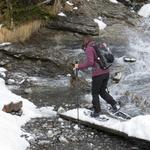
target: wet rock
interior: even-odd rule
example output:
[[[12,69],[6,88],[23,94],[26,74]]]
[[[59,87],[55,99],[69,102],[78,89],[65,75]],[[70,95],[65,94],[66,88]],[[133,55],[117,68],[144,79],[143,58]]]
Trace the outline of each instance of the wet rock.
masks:
[[[98,35],[99,31],[98,33],[98,27],[94,22],[92,19],[87,16],[86,17],[84,16],[75,16],[73,17],[60,17],[56,20],[58,21],[49,21],[48,25],[47,26],[48,28],[53,29],[57,29],[61,30],[60,29],[65,31],[65,30],[78,33],[85,34]]]
[[[25,94],[29,94],[33,93],[32,89],[31,88],[28,88],[24,89],[24,91]]]
[[[16,72],[12,71],[14,72],[7,72],[6,77],[6,82],[9,86],[10,85],[14,84],[19,85],[23,84],[26,80],[27,78],[27,74],[23,72]]]
[[[92,144],[94,143],[88,143],[89,148],[91,148],[92,149],[94,145]]]
[[[122,59],[126,62],[136,62],[136,58],[132,57],[125,57]]]
[[[64,122],[61,122],[61,126],[64,127]]]
[[[112,80],[116,83],[117,83],[121,80],[122,74],[121,72],[117,72],[112,76]]]
[[[6,82],[6,84],[11,85],[15,83],[15,80],[13,79],[8,79]]]
[[[62,118],[58,118],[59,123],[60,122],[63,122],[63,119]]]
[[[20,111],[14,112],[14,111],[10,113],[13,115],[21,116],[23,112],[21,111],[23,110],[18,110]]]
[[[47,134],[48,137],[51,138],[55,135],[54,134],[52,130],[49,130]]]
[[[65,12],[69,12],[73,11],[74,5],[74,4],[69,2],[68,0],[64,5],[64,8],[63,8]]]
[[[48,144],[51,142],[46,140],[45,140],[41,140],[37,143],[41,145]]]
[[[75,125],[74,128],[76,130],[80,130],[80,127],[77,125]]]
[[[120,2],[124,4],[124,5],[128,7],[132,7],[132,4],[130,0],[118,0],[118,2]]]
[[[7,64],[11,61],[6,59],[1,61],[0,60],[0,65],[3,66],[7,65]]]
[[[131,147],[131,150],[139,150],[139,148],[137,147]]]
[[[67,69],[74,60],[75,59],[73,54],[75,54],[75,50],[70,50],[75,48],[75,49],[80,47],[79,42],[80,44],[80,39],[75,35],[72,33],[68,32],[54,31],[46,29],[43,28],[39,33],[35,33],[30,40],[25,42],[24,45],[20,44],[21,43],[14,44],[7,48],[0,49],[0,50],[3,55],[5,54],[5,58],[8,57],[8,59],[12,62],[7,67],[10,71],[14,70],[19,72],[23,72],[32,75],[43,75],[50,76],[54,77],[56,73],[56,75],[61,74],[65,72],[66,74],[69,73],[71,68]],[[16,55],[17,53],[17,57],[16,59]]]
[[[65,137],[61,136],[60,135],[59,140],[62,144],[63,143],[69,143],[69,142]]]

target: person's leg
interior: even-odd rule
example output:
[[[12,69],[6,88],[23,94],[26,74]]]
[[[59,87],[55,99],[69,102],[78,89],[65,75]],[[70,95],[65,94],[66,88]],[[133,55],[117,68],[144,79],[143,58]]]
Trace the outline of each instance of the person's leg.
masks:
[[[93,77],[92,80],[92,102],[94,110],[95,113],[99,113],[101,110],[99,98],[99,87],[100,87],[102,82],[101,79],[97,78],[98,77]]]
[[[102,77],[103,79],[101,84],[100,91],[99,93],[102,98],[108,103],[112,106],[113,106],[117,103],[116,102],[110,94],[106,91],[107,87],[107,85],[109,78],[109,74],[104,74]]]

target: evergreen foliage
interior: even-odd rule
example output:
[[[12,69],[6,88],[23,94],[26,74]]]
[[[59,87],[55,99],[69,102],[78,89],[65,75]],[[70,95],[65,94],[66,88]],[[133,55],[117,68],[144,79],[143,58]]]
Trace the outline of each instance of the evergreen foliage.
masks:
[[[2,21],[4,25],[5,24],[11,26],[12,24],[12,23],[16,25],[17,24],[23,23],[27,21],[42,19],[46,19],[50,18],[54,19],[56,16],[55,14],[51,13],[52,9],[52,7],[50,4],[49,6],[45,5],[39,5],[39,3],[43,1],[39,0],[3,0],[1,1],[0,2],[0,24]]]

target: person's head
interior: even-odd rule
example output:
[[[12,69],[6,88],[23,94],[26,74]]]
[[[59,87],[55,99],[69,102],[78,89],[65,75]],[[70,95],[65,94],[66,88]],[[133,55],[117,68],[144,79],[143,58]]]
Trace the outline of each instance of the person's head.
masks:
[[[86,46],[87,48],[88,43],[89,43],[93,41],[94,41],[93,37],[89,35],[85,35],[83,38],[82,43],[82,48],[83,50]]]

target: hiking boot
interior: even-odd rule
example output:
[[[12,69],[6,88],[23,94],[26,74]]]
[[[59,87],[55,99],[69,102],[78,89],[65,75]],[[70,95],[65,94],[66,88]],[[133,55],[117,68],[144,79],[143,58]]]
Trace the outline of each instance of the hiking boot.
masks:
[[[112,106],[112,111],[115,112],[119,111],[121,107],[119,103],[116,103],[116,104]]]
[[[93,112],[95,111],[91,112],[90,116],[95,118],[100,116],[100,112]]]

